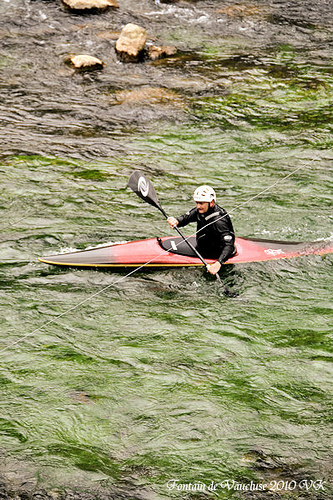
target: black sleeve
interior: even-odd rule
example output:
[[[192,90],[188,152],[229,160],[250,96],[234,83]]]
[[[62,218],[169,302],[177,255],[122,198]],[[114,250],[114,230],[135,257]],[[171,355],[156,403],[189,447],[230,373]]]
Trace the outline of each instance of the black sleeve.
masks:
[[[190,223],[198,221],[197,220],[197,208],[194,208],[185,214],[177,218],[178,222],[178,227],[183,227]]]
[[[234,243],[235,245],[235,236],[232,224],[229,216],[226,212],[223,217],[215,223],[216,227],[216,231],[218,232],[222,251],[218,259],[218,261],[222,264],[231,257],[233,253],[235,248]]]
[[[225,245],[219,258],[218,257],[218,261],[222,264],[230,258],[234,252],[234,243],[232,243],[228,241]]]

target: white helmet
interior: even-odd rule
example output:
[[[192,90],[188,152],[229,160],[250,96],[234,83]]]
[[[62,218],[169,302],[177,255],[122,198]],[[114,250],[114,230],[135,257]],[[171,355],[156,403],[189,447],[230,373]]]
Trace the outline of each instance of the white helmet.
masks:
[[[207,185],[202,185],[196,189],[194,193],[193,198],[195,202],[209,202],[209,203],[214,200],[216,203],[216,195],[214,189]]]

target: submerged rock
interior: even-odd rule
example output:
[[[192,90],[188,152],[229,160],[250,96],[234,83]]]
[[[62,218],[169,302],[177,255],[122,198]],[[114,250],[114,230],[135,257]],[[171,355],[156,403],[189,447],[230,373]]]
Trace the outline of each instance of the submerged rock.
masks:
[[[104,31],[97,33],[97,37],[98,37],[103,40],[118,40],[119,36],[120,36],[121,32],[117,31]]]
[[[160,47],[156,46],[149,46],[147,51],[148,55],[149,58],[154,61],[160,59],[173,56],[177,54],[177,48],[174,46],[164,46]]]
[[[104,64],[101,60],[95,57],[87,55],[78,55],[74,56],[69,56],[66,60],[66,62],[74,67],[74,68],[78,70],[85,71],[101,69],[103,68]]]
[[[172,108],[179,108],[183,109],[185,105],[183,98],[176,92],[160,87],[145,87],[137,89],[117,91],[114,98],[111,102],[111,104],[118,104],[135,105],[140,104],[144,106],[150,106],[154,105],[165,106],[172,106]]]
[[[260,13],[260,9],[256,6],[252,5],[231,5],[233,6],[228,6],[220,8],[217,9],[216,12],[221,14],[225,14],[231,17],[248,17],[256,15]]]
[[[116,0],[62,0],[63,2],[69,9],[77,11],[92,10],[98,11],[99,10],[104,10],[110,7],[119,8],[119,6]]]
[[[144,59],[144,52],[145,46],[147,39],[147,34],[145,29],[137,25],[130,23],[125,26],[122,31],[118,40],[117,40],[115,49],[118,56],[123,62],[138,62]]]

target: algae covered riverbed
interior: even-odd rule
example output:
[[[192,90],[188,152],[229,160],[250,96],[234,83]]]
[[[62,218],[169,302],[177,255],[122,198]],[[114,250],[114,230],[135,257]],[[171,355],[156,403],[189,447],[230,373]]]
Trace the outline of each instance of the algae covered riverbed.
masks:
[[[194,187],[205,182],[215,187],[219,203],[230,212],[237,235],[291,241],[310,241],[332,238],[332,7],[329,2],[179,2],[175,4],[124,0],[118,10],[89,15],[71,14],[59,2],[9,0],[0,5],[0,112],[1,204],[0,281],[1,335],[0,494],[5,498],[122,498],[126,499],[207,498],[297,498],[332,499],[332,256],[312,256],[292,260],[227,267],[220,273],[224,283],[238,293],[236,298],[225,297],[201,269],[144,270],[127,277],[125,272],[57,269],[38,263],[37,257],[68,249],[172,234],[158,211],[140,201],[125,185],[132,171],[139,168],[152,179],[165,211],[177,216],[191,207]],[[118,61],[114,51],[114,37],[128,21],[146,27],[150,42],[177,45],[178,55],[157,61],[126,65]],[[104,59],[104,70],[79,74],[64,64],[66,54],[86,52]]]

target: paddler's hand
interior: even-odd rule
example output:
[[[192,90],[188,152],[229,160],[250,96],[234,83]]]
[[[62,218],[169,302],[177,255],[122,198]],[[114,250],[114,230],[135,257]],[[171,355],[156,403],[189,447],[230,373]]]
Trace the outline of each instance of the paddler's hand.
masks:
[[[172,229],[178,225],[179,221],[174,217],[168,217],[167,221]]]
[[[218,261],[217,261],[212,264],[208,264],[207,266],[207,270],[210,274],[214,275],[218,273],[221,268],[221,263]]]

